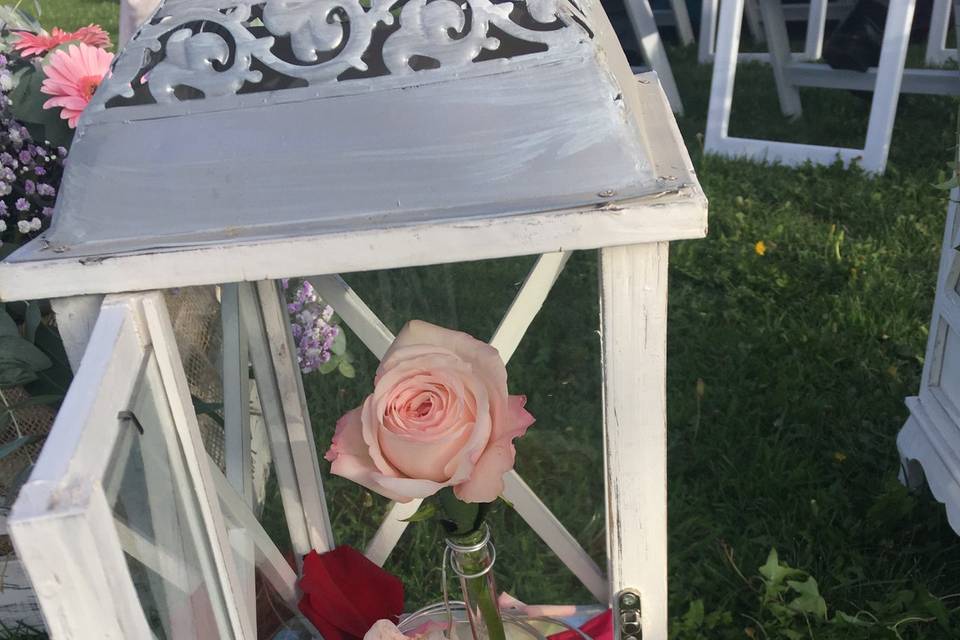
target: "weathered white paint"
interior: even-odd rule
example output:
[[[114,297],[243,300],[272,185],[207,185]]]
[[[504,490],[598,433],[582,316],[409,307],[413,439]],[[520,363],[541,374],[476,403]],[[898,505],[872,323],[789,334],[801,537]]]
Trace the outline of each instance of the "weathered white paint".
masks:
[[[960,300],[956,290],[960,281],[960,259],[955,248],[960,230],[960,188],[951,192],[942,244],[936,291],[920,388],[917,396],[906,400],[911,415],[898,435],[897,444],[902,462],[901,480],[915,488],[925,480],[936,499],[945,505],[949,523],[960,535],[960,397],[956,390],[960,374]]]
[[[48,440],[58,446],[43,448],[31,477],[21,490],[8,523],[12,539],[40,601],[48,631],[56,638],[108,638],[119,640],[150,637],[148,627],[132,585],[109,505],[94,479],[103,477],[107,458],[116,441],[116,413],[125,408],[137,378],[129,373],[140,370],[145,352],[136,325],[130,320],[131,308],[122,304],[105,306],[90,338],[90,354],[83,359],[73,383],[65,398]],[[82,468],[71,472],[71,464]]]
[[[264,327],[262,313],[254,291],[252,295],[241,295],[241,312],[244,316],[244,325],[249,332],[248,339],[249,351],[275,471],[292,548],[299,568],[302,562],[302,557],[312,549],[311,541],[299,485],[297,480],[282,401],[278,387],[269,345]]]
[[[221,285],[222,362],[222,368],[225,468],[227,479],[251,510],[254,508],[252,437],[250,415],[250,396],[249,359],[247,333],[240,310],[240,288],[250,288],[249,283],[230,283]],[[256,612],[256,589],[253,563],[237,563],[238,578],[244,589],[239,596],[245,612]],[[253,542],[241,530],[229,534],[235,551],[241,546],[240,555],[251,558],[253,551]],[[253,629],[257,621],[252,620]]]
[[[172,288],[189,284],[198,285],[295,277],[308,273],[336,273],[515,256],[564,250],[591,249],[609,244],[650,242],[704,236],[706,226],[705,201],[698,185],[665,180],[663,193],[634,201],[568,211],[556,211],[457,223],[416,225],[386,230],[363,230],[315,236],[169,251],[151,251],[90,261],[63,259],[25,263],[0,263],[0,301],[31,299],[41,290],[54,297],[75,295],[94,288],[106,292]],[[653,75],[640,78],[651,92],[658,91]],[[668,165],[676,153],[676,146],[657,159]],[[659,128],[668,120],[660,120]]]
[[[600,254],[601,316],[602,338],[605,472],[606,480],[608,563],[611,599],[615,602],[622,589],[633,589],[641,595],[643,640],[666,640],[668,634],[666,446],[666,361],[668,244],[653,244],[603,249]]]
[[[51,306],[55,314],[58,330],[61,336],[68,359],[73,371],[77,371],[98,316],[104,295],[93,294],[76,296],[65,298],[55,298],[51,300]]]
[[[808,161],[819,164],[829,164],[839,159],[846,164],[856,160],[869,173],[882,173],[885,168],[896,109],[903,79],[905,59],[915,0],[892,3],[888,13],[879,66],[877,70],[864,149],[856,149],[730,137],[728,131],[741,29],[744,0],[730,0],[722,4],[705,141],[705,151],[730,157],[744,156],[756,160],[798,165]],[[764,24],[768,41],[774,36],[777,40],[771,42],[771,55],[781,108],[785,115],[795,117],[800,114],[799,95],[791,77],[791,70],[796,63],[790,60],[786,51],[784,19],[780,0],[767,0],[761,5],[765,12]],[[940,86],[945,94],[955,92],[959,72],[939,71]],[[827,71],[814,77],[808,64],[798,71],[808,87],[827,76]],[[837,87],[851,74],[839,73],[815,85]],[[918,74],[917,84],[928,87],[931,78]],[[861,88],[863,79],[853,79],[847,88]]]
[[[540,256],[534,266],[528,274],[520,290],[512,302],[489,342],[500,354],[504,362],[508,362],[537,314],[544,304],[549,293],[570,257],[571,252],[555,252]]]
[[[290,449],[311,547],[321,553],[332,550],[335,544],[317,458],[317,451],[303,389],[302,382],[285,301],[278,282],[262,281],[256,284],[265,330],[270,349],[276,383],[280,394]]]

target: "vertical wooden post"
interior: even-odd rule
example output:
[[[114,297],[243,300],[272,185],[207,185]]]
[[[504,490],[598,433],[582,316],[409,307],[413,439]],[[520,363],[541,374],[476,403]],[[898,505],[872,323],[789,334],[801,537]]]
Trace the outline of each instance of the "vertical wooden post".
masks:
[[[600,297],[602,341],[605,476],[610,591],[615,613],[620,594],[626,589],[638,592],[641,600],[642,636],[644,640],[666,640],[668,631],[666,445],[666,340],[668,243],[662,242],[600,249]]]
[[[240,308],[240,295],[252,295],[249,283],[232,283],[221,286],[221,299],[223,394],[225,469],[227,480],[251,511],[254,507],[251,424],[250,419],[250,401],[249,356],[247,334]],[[244,530],[237,528],[229,531],[232,546],[241,551],[238,555],[242,560],[237,563],[237,574],[244,592],[238,595],[244,604],[245,611],[252,616],[252,628],[256,628],[255,612],[256,604],[255,574],[253,541]]]
[[[75,373],[78,369],[94,326],[96,323],[104,295],[83,295],[63,298],[56,298],[51,300],[51,306],[56,316],[57,324],[71,368]]]

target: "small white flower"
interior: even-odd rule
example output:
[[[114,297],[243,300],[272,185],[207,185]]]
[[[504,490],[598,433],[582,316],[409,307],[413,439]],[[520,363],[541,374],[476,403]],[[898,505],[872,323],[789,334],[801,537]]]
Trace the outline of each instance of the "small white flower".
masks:
[[[4,231],[6,231],[7,227],[6,221],[2,220],[0,220],[0,234]]]
[[[13,88],[13,79],[12,75],[8,72],[0,73],[0,90],[6,92]]]
[[[42,223],[38,217],[35,217],[30,220],[29,224],[30,230],[35,231],[40,230]]]
[[[22,234],[26,234],[30,232],[31,228],[29,222],[23,220],[19,220],[17,224],[18,231]]]

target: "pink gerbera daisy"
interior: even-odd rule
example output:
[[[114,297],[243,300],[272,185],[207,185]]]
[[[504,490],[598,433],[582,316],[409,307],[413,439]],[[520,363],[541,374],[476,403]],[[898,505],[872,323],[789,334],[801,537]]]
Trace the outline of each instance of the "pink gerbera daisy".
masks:
[[[46,77],[41,86],[41,92],[51,96],[42,106],[46,109],[61,107],[60,117],[67,120],[70,128],[75,128],[80,115],[85,108],[108,71],[113,55],[100,48],[81,43],[54,52],[44,69]]]
[[[111,43],[109,36],[100,26],[92,24],[72,32],[66,32],[56,26],[50,33],[42,32],[37,34],[27,31],[21,31],[15,32],[15,39],[12,47],[25,57],[41,55],[63,44],[71,42],[78,42],[101,48],[109,47]]]

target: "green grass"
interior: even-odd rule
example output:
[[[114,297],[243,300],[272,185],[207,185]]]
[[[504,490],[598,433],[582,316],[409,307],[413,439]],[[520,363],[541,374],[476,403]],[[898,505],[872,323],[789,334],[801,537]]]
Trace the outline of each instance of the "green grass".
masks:
[[[911,495],[897,483],[896,435],[907,415],[902,399],[917,392],[926,342],[947,197],[930,185],[943,179],[954,138],[955,99],[910,95],[901,98],[888,172],[878,180],[838,167],[792,169],[702,157],[701,146],[710,80],[709,68],[697,66],[693,50],[670,50],[688,115],[679,121],[711,205],[708,239],[674,243],[671,248],[668,400],[669,412],[670,605],[676,638],[922,638],[930,640],[960,637],[960,540],[947,524],[943,509],[924,491]],[[538,423],[518,445],[518,468],[593,556],[603,564],[604,538],[596,259],[590,252],[575,255],[509,367],[513,391],[526,393]],[[533,259],[520,259],[358,274],[346,277],[394,331],[413,316],[489,337]],[[751,64],[740,69],[731,133],[862,147],[868,103],[846,92],[803,89],[804,117],[793,123],[780,118],[770,70]],[[501,508],[493,517],[500,587],[530,602],[589,601],[589,596],[513,513]],[[814,575],[833,619],[837,611],[883,622],[868,629],[824,623],[779,609],[777,585],[765,586],[757,570],[776,546],[781,561]],[[328,443],[336,417],[359,403],[370,386],[375,363],[355,338],[350,345],[358,358],[356,381],[313,375],[305,379],[319,446]],[[409,608],[440,598],[439,538],[429,526],[412,526],[387,566],[406,580]],[[361,547],[374,532],[385,501],[339,478],[328,478],[334,525],[340,540]],[[69,28],[97,20],[115,30],[116,3],[102,0],[45,0],[44,22]],[[753,248],[761,239],[768,249],[761,257]],[[281,520],[274,506],[270,525]],[[698,600],[707,614],[700,621]]]

